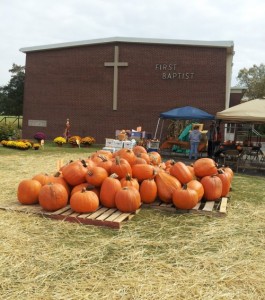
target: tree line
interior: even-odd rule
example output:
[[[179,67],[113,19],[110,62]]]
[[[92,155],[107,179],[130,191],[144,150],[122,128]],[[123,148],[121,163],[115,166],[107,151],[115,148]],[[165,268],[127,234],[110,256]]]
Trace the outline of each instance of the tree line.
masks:
[[[11,78],[7,85],[0,86],[0,115],[15,116],[23,116],[23,101],[24,89],[25,71],[25,67],[13,64],[11,69],[9,71],[11,74]],[[238,83],[242,88],[246,88],[245,97],[249,99],[265,98],[265,65],[263,64],[258,65],[254,65],[248,69],[244,68],[239,71],[237,78]]]

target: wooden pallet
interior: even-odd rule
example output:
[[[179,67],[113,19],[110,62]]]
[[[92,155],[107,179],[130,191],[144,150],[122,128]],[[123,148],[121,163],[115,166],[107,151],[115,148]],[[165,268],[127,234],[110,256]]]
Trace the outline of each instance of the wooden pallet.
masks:
[[[0,206],[0,209],[26,213],[40,215],[44,217],[71,222],[89,225],[104,226],[115,228],[119,229],[123,225],[125,221],[132,219],[140,210],[139,208],[135,213],[123,213],[116,209],[111,209],[101,206],[96,211],[92,213],[82,214],[77,213],[72,210],[69,205],[64,208],[58,210],[54,212],[50,212],[44,211],[40,205],[23,205],[16,201],[5,206]]]
[[[158,200],[150,204],[144,204],[143,203],[142,208],[147,208],[147,207],[155,209],[170,211],[175,213],[184,214],[184,213],[197,214],[207,215],[220,217],[224,217],[227,215],[227,211],[228,197],[223,197],[215,201],[207,201],[203,200],[198,203],[193,209],[186,210],[178,209],[171,203],[168,204]]]

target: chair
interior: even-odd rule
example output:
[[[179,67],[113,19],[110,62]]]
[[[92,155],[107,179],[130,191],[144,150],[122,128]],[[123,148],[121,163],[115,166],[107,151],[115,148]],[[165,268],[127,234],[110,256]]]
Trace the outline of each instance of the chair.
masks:
[[[241,156],[240,152],[239,151],[235,149],[230,149],[232,150],[227,150],[223,153],[224,157],[223,156],[225,166],[228,165],[229,167],[234,166],[237,173],[238,171],[238,167]]]

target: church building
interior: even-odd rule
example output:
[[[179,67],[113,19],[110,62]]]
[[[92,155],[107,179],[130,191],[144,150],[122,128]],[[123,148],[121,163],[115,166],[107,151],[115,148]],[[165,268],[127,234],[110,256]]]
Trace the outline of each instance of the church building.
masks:
[[[70,135],[93,136],[98,144],[105,144],[105,138],[115,138],[115,131],[120,129],[135,129],[140,125],[144,131],[154,134],[158,117],[161,113],[178,107],[191,106],[201,109],[211,114],[221,111],[229,107],[231,83],[232,63],[234,52],[234,46],[232,41],[201,41],[141,38],[127,38],[115,37],[109,38],[30,47],[19,49],[26,54],[23,118],[23,138],[32,139],[35,133],[39,131],[44,132],[50,141],[57,137],[63,135],[66,119],[70,120]]]

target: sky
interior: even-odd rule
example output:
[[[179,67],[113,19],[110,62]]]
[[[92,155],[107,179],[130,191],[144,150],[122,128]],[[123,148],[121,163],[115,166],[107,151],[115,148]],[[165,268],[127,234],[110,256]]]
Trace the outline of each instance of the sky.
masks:
[[[26,57],[19,49],[26,47],[113,37],[129,37],[205,41],[233,41],[235,54],[233,60],[232,87],[238,84],[236,78],[240,69],[247,68],[265,63],[265,0],[143,0],[21,0],[0,0],[0,17],[1,21],[0,28],[0,86],[7,85],[11,77],[10,70],[13,64],[24,66]]]

